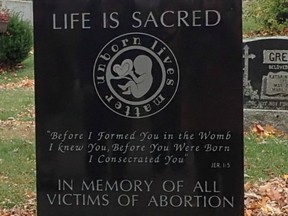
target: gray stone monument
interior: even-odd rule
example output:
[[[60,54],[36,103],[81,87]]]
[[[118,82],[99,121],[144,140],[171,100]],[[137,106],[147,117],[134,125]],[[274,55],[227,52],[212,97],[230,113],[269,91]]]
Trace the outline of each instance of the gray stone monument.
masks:
[[[288,110],[288,37],[272,37],[270,38],[261,38],[244,41],[243,48],[243,63],[244,81],[243,85],[244,95],[244,108],[275,110]]]
[[[245,130],[249,130],[255,123],[265,126],[266,125],[272,125],[279,130],[288,132],[288,54],[288,37],[268,37],[266,38],[258,38],[244,41],[243,46],[243,75],[244,81],[243,85],[244,95],[244,120]]]

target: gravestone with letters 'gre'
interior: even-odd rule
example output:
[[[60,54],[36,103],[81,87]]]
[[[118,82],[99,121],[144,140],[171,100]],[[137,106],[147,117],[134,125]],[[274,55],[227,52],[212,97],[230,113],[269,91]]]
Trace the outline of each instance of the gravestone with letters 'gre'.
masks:
[[[243,191],[242,94],[243,84],[242,79],[241,0],[204,1],[140,0],[89,0],[85,1],[51,0],[34,0],[36,92],[37,186],[38,216],[127,216],[131,215],[148,216],[158,215],[167,216],[183,215],[220,216],[243,216]]]
[[[266,38],[259,38],[245,41],[243,45],[243,57],[244,97],[244,107],[254,109],[281,110],[288,110],[288,37],[268,37]]]

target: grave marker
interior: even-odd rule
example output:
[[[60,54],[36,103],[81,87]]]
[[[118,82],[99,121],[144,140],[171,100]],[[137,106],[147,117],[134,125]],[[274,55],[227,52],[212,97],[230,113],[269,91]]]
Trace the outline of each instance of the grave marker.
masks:
[[[154,1],[140,0],[130,1],[108,0],[102,1],[34,0],[36,92],[37,186],[38,216],[98,216],[157,215],[168,216],[183,215],[220,216],[243,216],[243,153],[242,110],[241,31],[241,0],[217,1],[170,1],[164,0]]]
[[[244,74],[244,108],[276,110],[288,110],[288,39],[284,37],[273,37],[271,38],[263,38],[247,41],[243,44]]]

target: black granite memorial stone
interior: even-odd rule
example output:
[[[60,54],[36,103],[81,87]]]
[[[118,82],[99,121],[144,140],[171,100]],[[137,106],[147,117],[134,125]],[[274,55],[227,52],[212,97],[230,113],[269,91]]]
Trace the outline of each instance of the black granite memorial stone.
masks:
[[[243,45],[243,53],[244,89],[244,107],[254,109],[284,110],[288,109],[288,37],[275,37],[273,38],[262,38],[245,41]]]
[[[63,0],[34,0],[36,94],[37,190],[38,216],[157,216],[193,215],[210,216],[243,216],[243,177],[242,110],[243,90],[241,59],[242,40],[241,35],[241,0],[204,1],[200,0],[189,1],[185,0],[102,0],[73,1]]]

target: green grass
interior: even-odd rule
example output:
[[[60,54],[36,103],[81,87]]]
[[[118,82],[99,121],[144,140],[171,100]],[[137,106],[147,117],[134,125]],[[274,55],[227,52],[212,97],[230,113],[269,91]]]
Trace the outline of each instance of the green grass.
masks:
[[[16,205],[21,206],[26,202],[26,194],[35,191],[35,165],[34,142],[32,141],[17,139],[11,140],[0,140],[0,208],[4,207],[8,208]]]
[[[243,5],[243,16],[242,20],[243,26],[243,31],[244,35],[247,34],[258,32],[262,29],[262,27],[259,23],[259,21],[257,22],[256,18],[254,13],[252,17],[251,14],[251,7],[252,5],[250,1],[249,2],[245,2],[244,0]]]
[[[32,89],[21,89],[18,88],[14,89],[0,89],[1,96],[0,105],[0,120],[6,120],[10,118],[17,119],[17,120],[26,121],[33,120],[33,118],[30,113],[33,108],[34,104],[34,93]]]
[[[15,86],[17,87],[9,88],[0,88],[1,99],[0,102],[0,208],[7,208],[24,205],[27,201],[27,194],[31,196],[31,192],[35,192],[35,155],[34,126],[31,122],[34,118],[34,92],[32,88],[22,88]],[[0,75],[0,86],[5,86],[6,84],[17,83],[23,80],[34,79],[33,56],[30,56],[23,64],[22,68],[14,72],[5,72]]]
[[[32,111],[34,107],[34,90],[31,88],[23,88],[17,87],[17,84],[23,80],[34,79],[34,60],[32,55],[24,61],[22,68],[14,72],[5,72],[0,75],[0,86],[3,86],[7,84],[16,83],[16,88],[0,88],[1,99],[0,102],[0,120],[4,120],[13,119],[23,121],[29,121],[33,120]]]
[[[13,82],[15,83],[20,81],[24,79],[34,79],[34,65],[33,67],[34,61],[34,56],[32,55],[30,55],[22,64],[21,68],[16,71],[12,72],[3,71],[5,72],[1,74],[0,75],[0,85],[3,84],[5,84]]]
[[[248,17],[250,18],[244,18],[243,21],[243,32],[244,34],[248,34],[252,32],[257,32],[261,31],[262,28],[260,24],[255,21],[255,19]]]
[[[284,174],[288,174],[288,162],[287,158],[288,154],[288,138],[283,138],[272,137],[264,139],[259,138],[254,135],[247,135],[245,138],[245,153],[244,151],[245,159],[245,173],[247,176],[246,181],[257,181],[260,179],[266,180],[269,178],[282,175]]]

